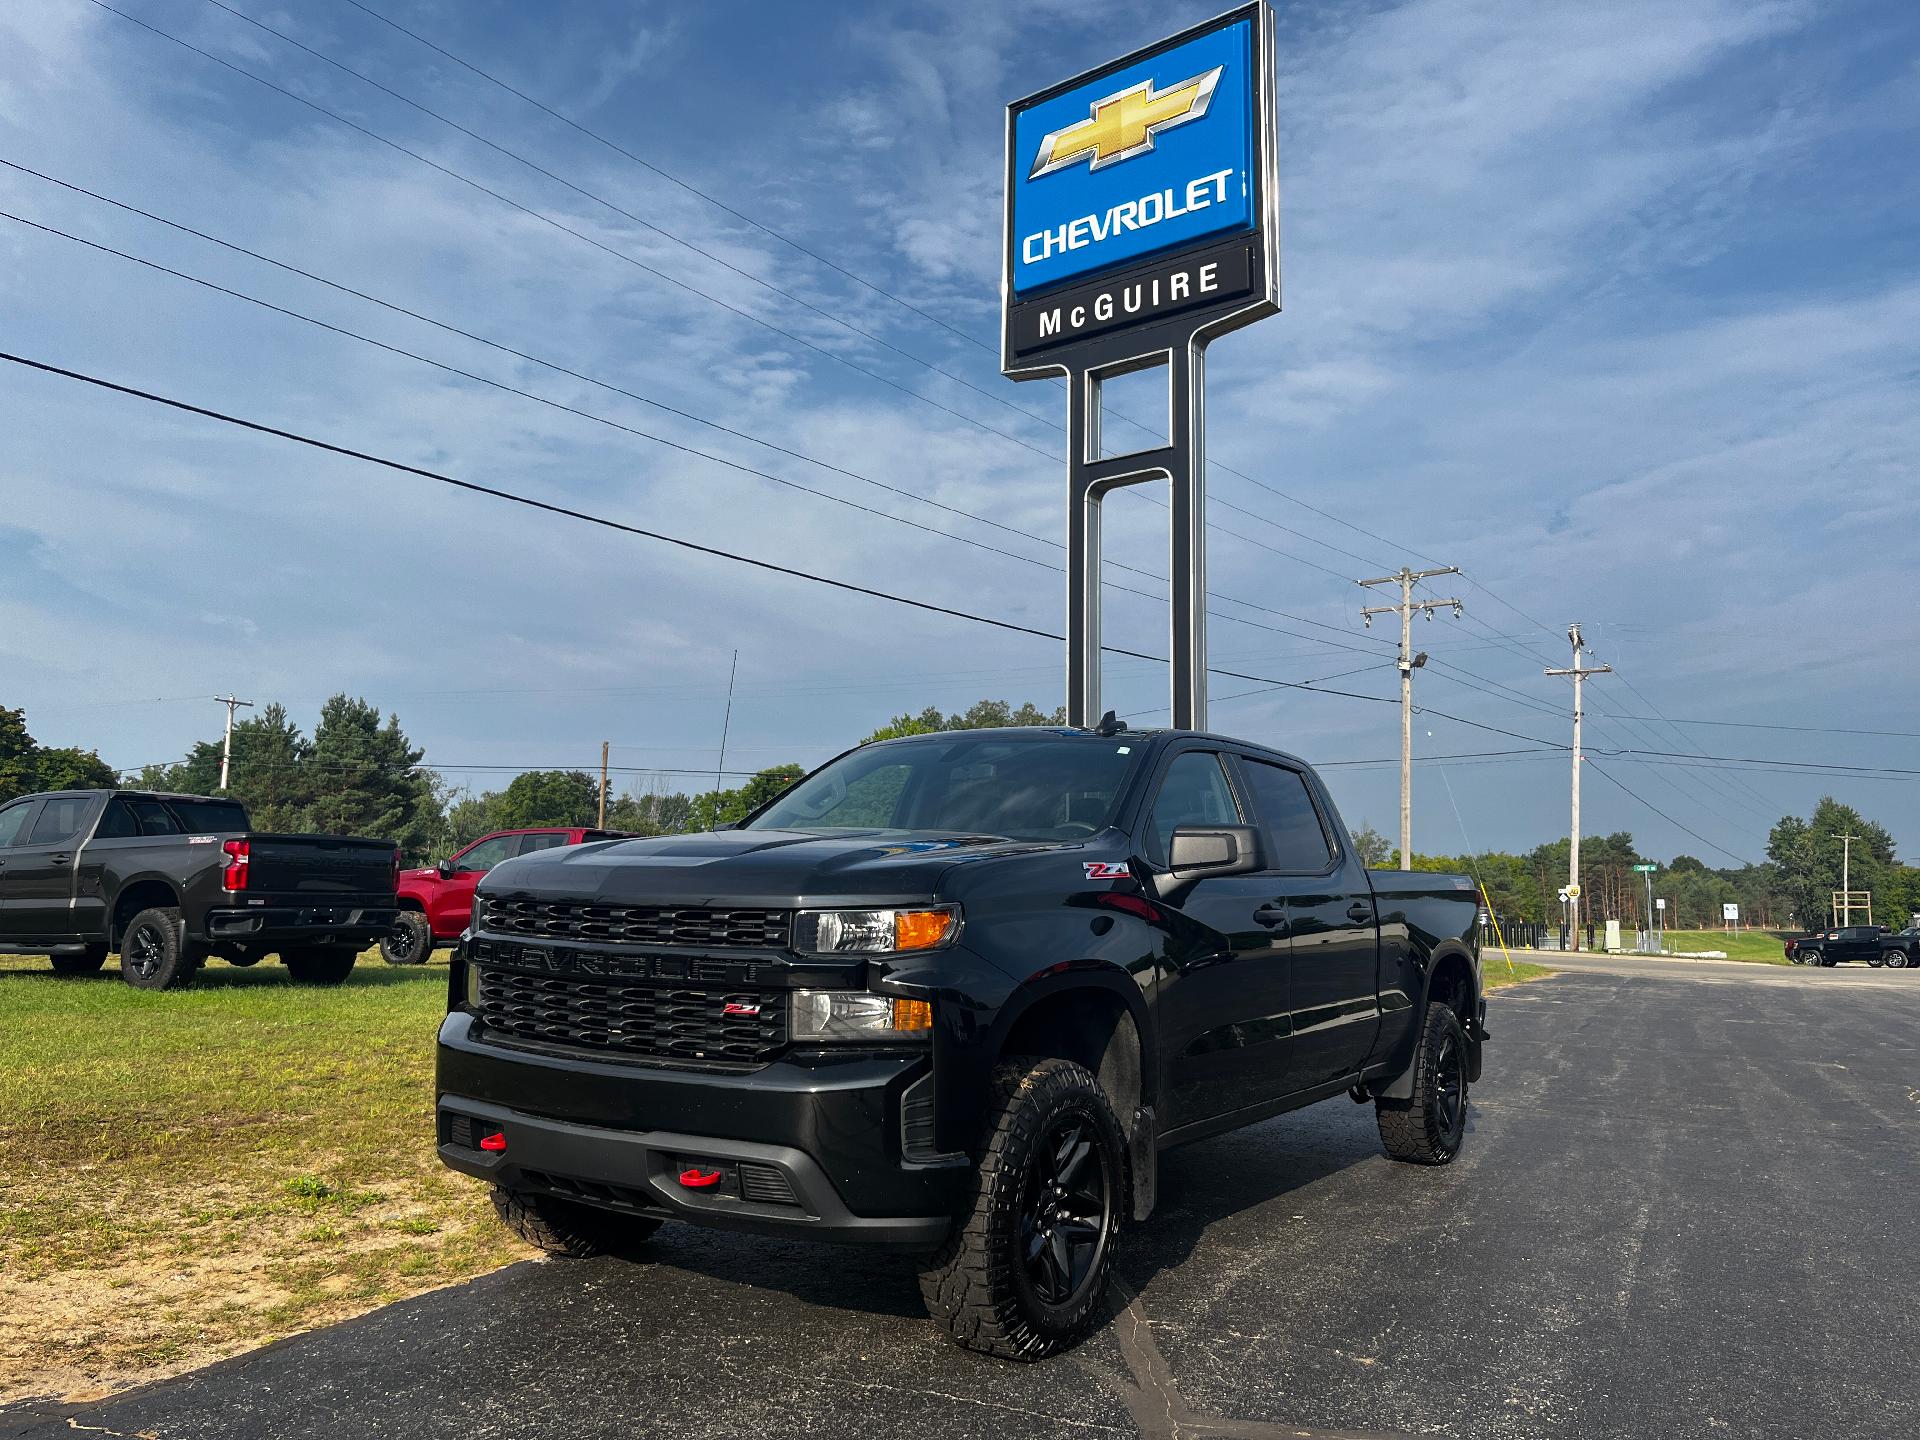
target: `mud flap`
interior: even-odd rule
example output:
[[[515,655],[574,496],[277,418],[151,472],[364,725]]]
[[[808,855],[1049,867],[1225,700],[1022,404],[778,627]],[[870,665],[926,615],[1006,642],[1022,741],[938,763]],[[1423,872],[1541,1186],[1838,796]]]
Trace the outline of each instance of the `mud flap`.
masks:
[[[1130,1167],[1132,1178],[1132,1220],[1139,1222],[1149,1218],[1157,1201],[1157,1130],[1152,1107],[1143,1107],[1136,1111],[1129,1139]]]

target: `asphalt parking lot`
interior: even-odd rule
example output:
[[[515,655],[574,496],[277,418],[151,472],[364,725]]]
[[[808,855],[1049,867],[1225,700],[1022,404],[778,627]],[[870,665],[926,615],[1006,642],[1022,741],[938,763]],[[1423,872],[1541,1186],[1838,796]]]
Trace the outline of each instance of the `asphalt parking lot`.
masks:
[[[1920,1433],[1920,1251],[1910,1236],[1920,1125],[1920,978],[1902,974],[1580,959],[1576,970],[1493,997],[1491,1053],[1462,1160],[1438,1172],[1389,1164],[1379,1152],[1370,1111],[1340,1101],[1175,1153],[1164,1166],[1159,1214],[1132,1233],[1115,1321],[1076,1353],[1033,1367],[1010,1366],[955,1350],[921,1314],[910,1262],[894,1256],[667,1228],[639,1262],[527,1263],[91,1405],[34,1402],[0,1410],[0,1437],[116,1435],[219,1440],[326,1432],[368,1437],[827,1436],[1564,1436],[1909,1437]]]

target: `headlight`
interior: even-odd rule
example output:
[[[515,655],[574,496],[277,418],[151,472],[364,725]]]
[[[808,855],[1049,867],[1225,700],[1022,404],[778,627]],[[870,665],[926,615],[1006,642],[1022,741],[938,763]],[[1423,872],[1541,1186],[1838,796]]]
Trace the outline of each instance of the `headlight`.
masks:
[[[791,1037],[795,1042],[924,1040],[931,1032],[931,1008],[929,1002],[864,992],[802,990],[793,992],[791,1006]]]
[[[795,917],[794,949],[804,954],[896,953],[936,948],[950,942],[959,929],[959,913],[955,906],[923,909],[891,909],[802,911]]]

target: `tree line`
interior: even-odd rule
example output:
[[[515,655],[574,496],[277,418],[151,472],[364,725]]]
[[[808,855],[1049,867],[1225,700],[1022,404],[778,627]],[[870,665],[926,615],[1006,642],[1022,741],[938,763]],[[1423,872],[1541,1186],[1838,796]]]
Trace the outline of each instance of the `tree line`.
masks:
[[[277,703],[234,725],[229,793],[246,803],[257,829],[365,835],[394,840],[410,861],[436,859],[495,829],[600,825],[600,783],[586,770],[528,771],[494,791],[455,785],[428,765],[397,719],[365,700],[340,693],[325,702],[310,736]],[[1851,834],[1850,888],[1873,892],[1874,920],[1899,928],[1920,908],[1920,867],[1899,863],[1889,830],[1828,796],[1805,819],[1786,815],[1771,828],[1765,863],[1717,869],[1690,855],[1676,856],[1655,874],[1655,894],[1668,900],[1665,924],[1673,929],[1717,928],[1724,903],[1739,904],[1742,922],[1762,928],[1821,927],[1829,923],[1831,896],[1842,885],[1843,834]],[[791,785],[805,770],[792,762],[760,769],[737,787],[685,790],[654,787],[606,796],[605,828],[643,835],[682,833],[738,821]],[[1563,836],[1524,853],[1415,856],[1415,869],[1471,874],[1485,886],[1501,921],[1557,922],[1569,844]],[[94,751],[40,746],[27,730],[24,712],[0,706],[0,801],[41,790],[112,787],[120,778]],[[1645,911],[1645,879],[1633,866],[1651,862],[1626,831],[1581,838],[1583,907],[1589,918],[1634,924]],[[1064,724],[1064,711],[983,699],[962,712],[934,708],[893,716],[859,743],[934,732],[1014,725]],[[128,782],[140,788],[210,795],[218,790],[222,743],[219,737],[196,742],[178,763],[147,766]],[[1364,863],[1381,868],[1397,865],[1397,853],[1371,826],[1361,825],[1353,836]]]
[[[1831,797],[1822,797],[1807,820],[1785,815],[1770,830],[1765,862],[1719,869],[1685,853],[1663,863],[1639,850],[1629,832],[1581,837],[1581,902],[1586,919],[1637,925],[1646,913],[1646,877],[1635,865],[1658,862],[1653,894],[1667,901],[1663,925],[1673,929],[1719,929],[1725,903],[1738,904],[1741,924],[1764,929],[1817,929],[1832,923],[1832,895],[1843,887],[1842,833],[1854,834],[1848,880],[1853,891],[1872,891],[1873,919],[1898,930],[1920,911],[1920,867],[1899,862],[1889,829]],[[1564,836],[1521,854],[1497,851],[1458,855],[1415,855],[1415,870],[1470,874],[1483,884],[1501,921],[1558,923],[1562,909],[1558,896],[1568,877],[1569,842]],[[1356,847],[1370,867],[1391,868],[1398,865],[1398,851],[1368,825],[1354,833]]]

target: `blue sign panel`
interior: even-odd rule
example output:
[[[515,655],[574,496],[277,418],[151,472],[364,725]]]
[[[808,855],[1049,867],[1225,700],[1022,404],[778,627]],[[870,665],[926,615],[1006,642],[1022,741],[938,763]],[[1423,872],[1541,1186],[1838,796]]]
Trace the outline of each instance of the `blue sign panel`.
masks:
[[[1173,249],[1252,230],[1260,211],[1256,167],[1259,86],[1253,21],[1243,18],[1037,102],[1014,116],[1010,214],[1012,290],[1018,298]]]

